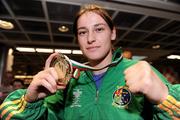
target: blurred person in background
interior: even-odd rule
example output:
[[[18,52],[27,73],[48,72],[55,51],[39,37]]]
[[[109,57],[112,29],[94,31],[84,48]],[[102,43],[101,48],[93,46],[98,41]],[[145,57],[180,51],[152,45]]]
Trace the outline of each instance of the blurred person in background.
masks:
[[[13,89],[13,90],[22,89],[24,88],[24,84],[23,80],[19,79],[15,79],[15,81],[14,79],[12,83]]]
[[[133,56],[131,51],[127,50],[123,51],[123,57],[128,59],[132,59]]]
[[[0,103],[2,103],[5,98],[6,98],[9,93],[13,91],[13,87],[12,87],[11,83],[14,78],[13,73],[9,71],[7,71],[7,73],[6,71],[2,81],[0,88]]]

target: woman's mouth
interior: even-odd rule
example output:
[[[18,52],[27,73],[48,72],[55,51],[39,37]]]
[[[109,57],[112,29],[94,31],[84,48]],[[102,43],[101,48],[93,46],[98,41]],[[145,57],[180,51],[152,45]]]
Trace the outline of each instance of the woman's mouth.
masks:
[[[98,49],[100,47],[98,46],[93,46],[85,48],[89,51],[94,51]]]

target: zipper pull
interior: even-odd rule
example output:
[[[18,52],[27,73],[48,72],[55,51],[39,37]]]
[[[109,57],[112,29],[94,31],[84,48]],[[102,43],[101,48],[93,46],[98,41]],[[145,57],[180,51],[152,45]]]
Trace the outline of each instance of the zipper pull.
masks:
[[[96,92],[96,96],[95,100],[97,101],[98,99],[99,93],[98,89]]]

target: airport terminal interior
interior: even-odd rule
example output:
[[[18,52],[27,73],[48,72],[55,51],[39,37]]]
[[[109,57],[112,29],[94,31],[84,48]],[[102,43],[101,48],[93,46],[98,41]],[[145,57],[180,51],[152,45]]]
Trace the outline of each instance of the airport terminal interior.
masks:
[[[120,48],[124,51],[130,51],[132,55],[132,59],[141,60],[146,60],[163,74],[164,74],[171,83],[176,84],[180,83],[180,0],[0,0],[0,82],[1,84],[5,83],[8,75],[6,74],[12,74],[9,84],[15,79],[21,79],[27,87],[32,79],[33,75],[37,74],[40,70],[44,69],[45,62],[49,55],[54,52],[60,52],[66,55],[71,59],[83,63],[87,61],[82,54],[79,48],[78,43],[73,34],[73,23],[76,13],[80,8],[81,5],[91,3],[102,5],[106,11],[107,10],[116,26],[117,32],[117,39],[113,44],[115,48]]]

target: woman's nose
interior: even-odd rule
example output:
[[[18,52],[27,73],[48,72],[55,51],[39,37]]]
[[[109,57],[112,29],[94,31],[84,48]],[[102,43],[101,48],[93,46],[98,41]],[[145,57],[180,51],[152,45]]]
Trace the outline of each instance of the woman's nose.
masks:
[[[92,31],[90,31],[88,35],[88,43],[91,43],[95,41],[95,33]]]

